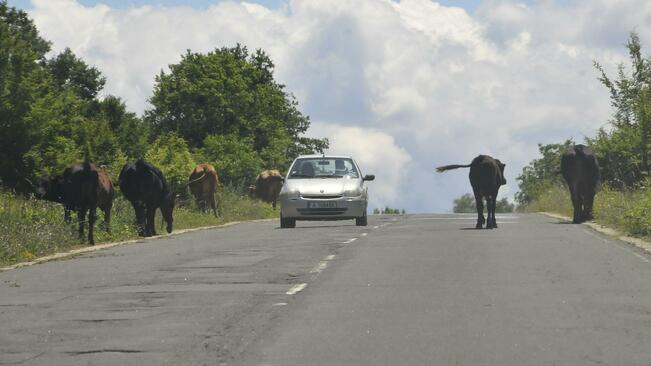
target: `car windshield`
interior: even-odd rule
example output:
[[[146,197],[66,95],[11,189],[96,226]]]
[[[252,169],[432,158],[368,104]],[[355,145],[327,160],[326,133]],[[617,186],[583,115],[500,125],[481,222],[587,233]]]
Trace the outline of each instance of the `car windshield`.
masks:
[[[290,179],[295,178],[340,178],[345,177],[358,178],[359,174],[352,160],[348,158],[306,158],[298,159],[292,167],[289,176]]]

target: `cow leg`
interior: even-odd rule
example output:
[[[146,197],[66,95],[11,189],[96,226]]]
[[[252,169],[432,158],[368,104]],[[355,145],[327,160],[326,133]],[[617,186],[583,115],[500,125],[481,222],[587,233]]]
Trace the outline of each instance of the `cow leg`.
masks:
[[[476,206],[478,218],[477,219],[476,229],[482,229],[484,222],[485,224],[485,219],[483,213],[484,206],[482,198],[480,195],[475,194]]]
[[[64,206],[64,221],[66,224],[70,224],[71,220],[71,209],[68,207]]]
[[[78,222],[78,238],[79,240],[83,240],[84,236],[84,224],[86,213],[86,207],[82,207],[77,210]]]
[[[581,198],[577,189],[572,187],[570,187],[571,201],[572,199],[573,209],[573,223],[576,224],[581,223],[582,209]]]
[[[210,196],[210,201],[213,212],[215,217],[218,217],[218,213],[217,212],[215,199],[214,194]]]
[[[91,245],[94,245],[94,227],[96,216],[96,209],[93,205],[89,210],[88,219],[89,232],[88,236],[88,240]]]
[[[109,233],[111,232],[110,227],[110,217],[111,213],[112,205],[109,204],[108,206],[103,209],[104,215],[104,226],[107,233]]]
[[[584,215],[583,215],[585,220],[592,220],[594,219],[593,214],[593,209],[594,197],[595,193],[593,192],[589,192],[585,195],[584,200]]]
[[[141,203],[137,202],[133,202],[132,204],[134,208],[136,219],[136,224],[139,236],[144,236],[146,235],[145,230],[145,222],[144,207]]]
[[[156,208],[148,205],[146,208],[146,218],[147,236],[154,236],[156,235],[155,228],[155,218]]]
[[[497,228],[496,220],[495,216],[496,204],[496,195],[494,194],[487,199],[487,203],[488,219],[487,228],[491,229],[493,228]]]
[[[276,198],[273,198],[272,203],[272,207],[274,211],[276,208]]]

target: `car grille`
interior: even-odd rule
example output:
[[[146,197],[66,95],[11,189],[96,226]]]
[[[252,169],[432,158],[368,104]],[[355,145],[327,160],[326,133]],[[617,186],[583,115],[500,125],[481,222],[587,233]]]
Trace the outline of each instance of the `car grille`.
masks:
[[[339,215],[345,213],[347,210],[347,208],[298,208],[297,210],[300,214],[305,215]]]
[[[342,195],[302,195],[302,198],[311,199],[337,199],[342,197]]]

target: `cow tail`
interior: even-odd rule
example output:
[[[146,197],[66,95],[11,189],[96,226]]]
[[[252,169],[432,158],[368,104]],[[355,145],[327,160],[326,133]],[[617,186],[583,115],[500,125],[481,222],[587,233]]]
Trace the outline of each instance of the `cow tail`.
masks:
[[[436,171],[440,173],[450,170],[461,168],[466,168],[471,166],[471,164],[465,165],[461,165],[455,164],[453,165],[449,165],[441,166],[436,168]]]

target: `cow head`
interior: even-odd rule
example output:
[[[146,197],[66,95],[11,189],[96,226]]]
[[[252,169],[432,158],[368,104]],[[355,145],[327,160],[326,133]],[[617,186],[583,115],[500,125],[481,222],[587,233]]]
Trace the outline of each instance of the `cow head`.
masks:
[[[504,178],[504,174],[505,164],[500,161],[499,159],[495,159],[499,167],[502,181],[501,185],[505,185],[507,182],[505,176]]]
[[[173,212],[175,204],[175,196],[173,192],[166,195],[161,206],[161,211],[163,218],[167,225],[166,229],[168,233],[171,233],[173,229]]]
[[[64,178],[60,175],[56,175],[58,176],[40,178],[38,182],[38,186],[36,189],[36,196],[40,199],[59,203],[63,203],[64,195]]]

